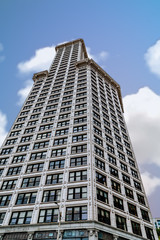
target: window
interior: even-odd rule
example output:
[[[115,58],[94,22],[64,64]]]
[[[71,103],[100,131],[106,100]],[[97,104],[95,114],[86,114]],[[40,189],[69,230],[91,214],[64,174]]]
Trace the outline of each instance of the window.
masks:
[[[145,227],[146,235],[148,239],[153,240],[155,239],[153,232],[153,229],[147,228],[149,227]]]
[[[59,127],[68,126],[70,121],[68,120],[69,121],[58,122],[57,127]]]
[[[31,115],[30,119],[32,119],[39,118],[40,114],[33,114],[35,115]]]
[[[7,149],[2,149],[1,154],[2,155],[6,155],[12,153],[13,148],[5,148]]]
[[[111,179],[111,183],[112,189],[120,193],[121,193],[121,188],[119,183],[112,180]]]
[[[59,201],[60,200],[61,190],[60,189],[56,189],[54,190],[50,190],[44,191],[42,202],[48,202]]]
[[[128,168],[127,165],[121,162],[120,163],[121,169],[126,172],[128,172]]]
[[[149,217],[148,212],[143,209],[141,209],[141,211],[142,219],[147,221],[150,222],[150,218]]]
[[[57,130],[55,135],[57,136],[64,135],[68,134],[69,128],[65,128],[67,129]]]
[[[87,180],[87,171],[85,170],[81,171],[79,171],[71,172],[69,174],[69,182],[81,181],[86,180]]]
[[[118,151],[118,157],[123,160],[125,161],[125,155]]]
[[[141,184],[138,182],[134,180],[134,184],[135,188],[141,191],[142,191]]]
[[[87,113],[87,112],[86,108],[85,110],[77,111],[75,112],[75,116],[78,116],[83,115]]]
[[[87,198],[87,187],[78,187],[74,188],[69,188],[68,191],[68,200],[75,199],[82,199]]]
[[[49,122],[47,123],[52,122],[54,121],[54,117],[50,117],[48,118],[44,118],[42,119],[42,123],[46,123]]]
[[[21,127],[25,124],[23,123],[19,124],[14,125],[14,128],[13,129],[23,128]]]
[[[87,125],[81,125],[83,126],[78,126],[73,128],[73,132],[76,133],[77,132],[86,131],[87,129]]]
[[[42,139],[49,138],[51,136],[51,132],[49,132],[45,133],[37,134],[37,138],[35,139],[39,140],[37,139]]]
[[[51,184],[62,183],[63,181],[63,173],[58,173],[60,174],[49,175],[47,176],[46,183],[47,185]]]
[[[124,182],[130,184],[130,177],[122,173],[122,178]]]
[[[35,164],[29,165],[27,166],[26,173],[36,172],[40,172],[44,170],[43,169],[44,163],[38,163],[40,164]]]
[[[1,158],[0,161],[0,165],[5,165],[7,162],[9,158]]]
[[[114,206],[115,207],[119,209],[124,210],[123,201],[123,200],[115,196],[113,196],[113,200]]]
[[[110,172],[110,174],[118,178],[119,177],[118,174],[118,170],[110,166],[109,168]]]
[[[25,129],[24,133],[26,134],[34,132],[36,128],[27,128],[29,129]]]
[[[60,148],[62,149],[58,149],[52,150],[51,158],[52,157],[61,156],[65,156],[66,154],[66,148]]]
[[[118,215],[116,215],[116,222],[117,228],[119,228],[123,230],[127,231],[127,229],[126,218],[122,217]]]
[[[134,199],[133,192],[131,189],[125,187],[125,190],[126,196],[132,199]]]
[[[87,140],[87,134],[82,134],[84,135],[76,135],[72,137],[72,142],[76,142],[85,141]]]
[[[70,117],[70,116],[69,112],[68,114],[65,114],[59,115],[59,119],[65,119]]]
[[[2,190],[14,189],[16,185],[17,180],[7,180],[9,181],[4,181],[2,186],[1,189]]]
[[[94,150],[95,154],[97,154],[99,156],[103,158],[104,156],[104,151],[99,148],[96,146],[94,146]]]
[[[5,216],[5,213],[0,213],[0,224],[2,224]]]
[[[121,142],[121,137],[116,134],[115,135],[115,139]]]
[[[16,143],[17,139],[18,138],[14,139],[7,140],[5,145],[11,145]]]
[[[31,136],[23,137],[21,139],[21,143],[26,142],[28,142],[32,140],[33,136],[32,134]]]
[[[23,152],[29,150],[29,146],[31,145],[21,145],[20,147],[19,145],[16,152]]]
[[[74,119],[74,124],[82,123],[87,121],[87,117],[82,117],[84,118],[80,118]]]
[[[99,138],[94,135],[94,142],[100,145],[101,146],[103,146],[103,141]]]
[[[45,159],[46,157],[47,152],[40,152],[36,153],[32,153],[30,157],[30,160],[36,160]]]
[[[71,150],[71,154],[82,153],[83,152],[87,152],[87,144],[84,145],[72,146]]]
[[[18,194],[17,201],[16,200],[16,205],[27,204],[35,203],[37,194],[36,192],[31,192],[27,193],[22,193]]]
[[[0,206],[8,206],[10,202],[12,195],[1,195],[0,198]]]
[[[106,133],[110,135],[112,135],[111,130],[108,128],[104,127]]]
[[[106,178],[107,177],[97,172],[96,173],[96,180],[97,182],[102,184],[105,185],[107,184]]]
[[[99,127],[101,128],[101,123],[94,118],[93,119],[93,123]]]
[[[128,203],[128,205],[129,213],[133,215],[138,216],[137,214],[137,210],[135,205]]]
[[[135,167],[135,162],[129,158],[128,157],[129,163],[132,167]]]
[[[123,150],[123,146],[117,142],[116,141],[117,148],[121,150],[122,152]]]
[[[145,202],[144,196],[141,195],[137,193],[138,202],[141,204],[146,205]]]
[[[106,141],[112,144],[113,144],[113,139],[107,135],[105,135],[106,137]]]
[[[102,136],[102,131],[95,127],[93,127],[94,133],[95,133],[100,136]]]
[[[116,158],[108,154],[108,161],[113,164],[116,165],[117,163],[116,162]]]
[[[23,166],[19,166],[17,167],[13,167],[9,168],[8,173],[7,171],[7,176],[20,174],[22,167]]]
[[[133,221],[131,221],[132,229],[132,230],[134,234],[142,236],[140,225],[140,224]]]
[[[137,171],[131,168],[131,170],[132,176],[138,179],[138,175]]]
[[[10,223],[8,224],[13,225],[26,224],[30,224],[30,223],[32,216],[32,211],[24,211],[22,212],[13,212],[11,218]]]
[[[70,207],[66,208],[66,221],[74,221],[87,220],[87,206],[80,206],[78,207]]]
[[[23,188],[30,187],[39,186],[40,181],[41,177],[39,175],[38,177],[24,178],[22,184],[21,188],[22,187]]]
[[[10,137],[17,136],[20,134],[20,131],[15,131],[10,133]]]
[[[98,208],[98,221],[105,223],[110,225],[111,224],[110,221],[110,212],[100,208]]]
[[[97,189],[97,199],[103,202],[108,203],[108,193],[98,188]]]
[[[105,171],[105,163],[97,158],[95,158],[95,163],[96,167],[101,169]]]
[[[44,113],[44,116],[55,115],[56,114],[56,110],[50,110],[52,111],[48,111]]]
[[[57,169],[62,168],[64,168],[65,160],[59,160],[55,161],[51,161],[49,164],[49,170]]]
[[[66,108],[61,108],[60,111],[61,112],[71,111],[71,107],[64,107]]]
[[[26,157],[26,155],[17,155],[16,157],[15,155],[12,161],[12,163],[19,163],[24,162],[24,161]]]
[[[107,151],[108,151],[114,154],[115,153],[114,148],[115,147],[110,146],[112,145],[106,144],[107,146]]]
[[[47,124],[49,125],[44,125],[40,126],[39,131],[42,131],[47,130],[53,128],[53,125],[51,124]]]
[[[70,160],[70,166],[72,167],[76,166],[87,165],[87,156],[82,156],[84,157],[80,157],[72,158]]]
[[[49,141],[44,141],[46,142],[41,142],[35,143],[33,149],[39,149],[44,148],[49,146]]]
[[[34,121],[32,121],[28,122],[27,126],[32,126],[37,124],[38,120]]]

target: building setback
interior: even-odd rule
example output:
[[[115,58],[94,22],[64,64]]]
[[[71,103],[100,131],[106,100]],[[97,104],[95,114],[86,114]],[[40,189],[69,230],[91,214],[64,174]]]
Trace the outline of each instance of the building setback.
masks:
[[[49,71],[44,71],[34,74],[33,78],[34,84],[25,102],[0,150],[0,171],[1,175],[0,188],[0,235],[2,240],[46,240],[64,239],[69,240],[98,240],[157,239],[156,233],[152,222],[152,218],[139,171],[123,115],[123,107],[120,87],[100,66],[88,57],[83,39],[73,41],[56,46],[56,55]]]

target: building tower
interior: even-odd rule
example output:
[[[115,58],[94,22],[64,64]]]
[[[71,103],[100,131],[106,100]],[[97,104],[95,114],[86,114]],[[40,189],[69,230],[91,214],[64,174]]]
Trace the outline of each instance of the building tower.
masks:
[[[107,239],[111,240],[140,239],[157,239],[153,224],[151,215],[147,200],[123,115],[123,107],[120,86],[99,66],[93,60],[88,58],[84,42],[81,38],[74,41],[62,44],[56,47],[57,52],[49,71],[45,71],[34,74],[33,78],[34,84],[3,145],[0,152],[0,171],[1,175],[0,188],[0,232],[2,240],[54,240],[59,239],[72,240],[102,240]]]

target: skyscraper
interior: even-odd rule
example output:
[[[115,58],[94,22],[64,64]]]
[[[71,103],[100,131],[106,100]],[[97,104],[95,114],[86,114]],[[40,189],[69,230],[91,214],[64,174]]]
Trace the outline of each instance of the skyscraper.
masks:
[[[100,240],[107,239],[111,240],[140,239],[157,239],[153,225],[150,211],[133,150],[123,115],[123,106],[120,87],[105,71],[88,57],[83,39],[73,41],[56,46],[57,52],[49,71],[44,71],[34,74],[33,78],[34,84],[3,145],[0,152],[0,171],[1,175],[0,190],[0,232],[2,240],[25,240],[29,239],[38,240],[54,240],[58,239],[75,240]]]

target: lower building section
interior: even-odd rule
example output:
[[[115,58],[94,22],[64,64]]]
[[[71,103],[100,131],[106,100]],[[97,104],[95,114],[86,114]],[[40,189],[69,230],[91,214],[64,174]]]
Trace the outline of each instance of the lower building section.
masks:
[[[98,222],[90,222],[82,223],[84,222],[80,222],[78,223],[62,224],[56,225],[58,224],[53,224],[34,225],[20,226],[4,227],[4,226],[0,228],[0,240],[136,240],[145,239],[137,235],[131,234],[125,231],[121,231],[112,227],[102,224]],[[155,240],[157,239],[152,236],[153,235],[147,237],[147,239]]]

